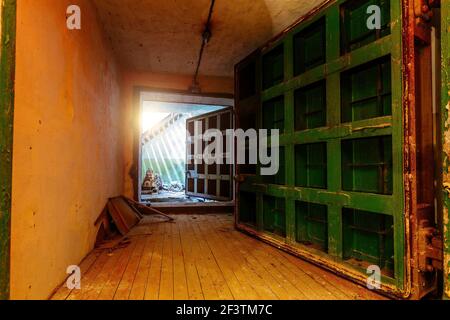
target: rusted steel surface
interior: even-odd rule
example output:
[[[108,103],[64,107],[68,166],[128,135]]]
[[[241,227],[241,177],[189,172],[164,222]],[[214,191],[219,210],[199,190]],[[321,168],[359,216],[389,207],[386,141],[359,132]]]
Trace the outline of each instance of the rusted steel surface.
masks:
[[[423,139],[429,138],[430,132],[429,123],[425,117],[433,111],[430,98],[433,94],[430,84],[432,76],[431,71],[431,61],[427,55],[431,50],[431,29],[430,20],[417,14],[417,0],[403,0],[404,22],[402,31],[403,39],[403,92],[404,162],[405,214],[405,231],[408,244],[405,254],[406,258],[408,279],[407,284],[411,299],[419,299],[432,292],[436,292],[437,286],[437,275],[436,270],[441,268],[439,254],[437,254],[439,238],[434,220],[433,181],[424,180],[424,174],[433,176],[432,169],[424,173],[424,166],[433,166],[434,160],[423,157],[433,157],[426,148],[433,142],[427,141],[425,146]],[[430,0],[430,6],[422,10],[428,17],[432,16]],[[426,190],[432,192],[430,201],[426,196]],[[433,5],[437,5],[434,0]]]
[[[411,5],[411,0],[403,0],[403,23],[402,27],[403,55],[403,98],[403,119],[404,141],[410,141],[411,136],[411,132],[414,132],[414,115],[411,120],[411,110],[414,106],[414,97],[415,93],[414,82],[414,20],[412,16],[413,9]],[[410,143],[405,143],[403,152],[404,162],[404,189],[405,237],[406,241],[405,256],[405,263],[406,285],[403,297],[408,297],[411,293],[411,260],[415,260],[412,254],[415,250],[411,250],[411,231],[414,227],[411,223],[416,196],[415,181],[411,173],[415,171],[415,159],[412,155],[416,152],[410,149],[415,145]]]
[[[1,50],[0,57],[0,182],[1,186],[0,195],[0,300],[9,298],[10,293],[9,289],[10,275],[10,243],[11,221],[11,194],[12,172],[13,119],[14,99],[15,59],[15,37],[16,15],[16,0],[3,0],[2,3],[1,19],[0,50]]]

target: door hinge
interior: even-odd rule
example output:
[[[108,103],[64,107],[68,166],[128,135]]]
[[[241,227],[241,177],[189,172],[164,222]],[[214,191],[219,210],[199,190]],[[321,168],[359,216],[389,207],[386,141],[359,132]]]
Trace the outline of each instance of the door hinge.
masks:
[[[418,264],[419,270],[423,272],[433,272],[437,270],[442,270],[443,256],[443,245],[442,236],[436,228],[428,226],[428,221],[424,220],[420,222],[419,237],[419,253]]]

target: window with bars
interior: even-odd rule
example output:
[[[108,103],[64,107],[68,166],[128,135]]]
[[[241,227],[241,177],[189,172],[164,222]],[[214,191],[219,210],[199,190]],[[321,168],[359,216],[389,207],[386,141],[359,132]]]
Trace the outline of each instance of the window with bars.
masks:
[[[328,242],[328,213],[326,205],[312,203],[300,201],[296,201],[295,207],[296,227],[296,241],[303,244],[325,252],[327,252]]]

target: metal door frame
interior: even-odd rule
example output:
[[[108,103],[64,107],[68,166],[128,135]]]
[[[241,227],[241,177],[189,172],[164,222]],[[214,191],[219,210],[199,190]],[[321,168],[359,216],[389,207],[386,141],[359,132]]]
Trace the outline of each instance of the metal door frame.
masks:
[[[134,157],[133,161],[133,165],[129,173],[133,181],[134,199],[139,202],[141,198],[141,191],[142,179],[141,172],[142,160],[141,127],[140,120],[142,115],[143,101],[150,101],[174,103],[196,104],[209,105],[217,105],[234,108],[234,96],[230,94],[218,93],[211,92],[207,93],[195,94],[187,91],[140,86],[136,86],[134,89],[134,104],[133,121],[136,125],[136,129],[134,130],[133,153]]]
[[[0,140],[0,179],[1,183],[0,200],[0,300],[5,300],[10,298],[10,252],[11,230],[11,203],[12,181],[13,127],[14,97],[15,65],[16,20],[16,0],[4,0],[0,2],[3,6],[1,10],[0,59]]]

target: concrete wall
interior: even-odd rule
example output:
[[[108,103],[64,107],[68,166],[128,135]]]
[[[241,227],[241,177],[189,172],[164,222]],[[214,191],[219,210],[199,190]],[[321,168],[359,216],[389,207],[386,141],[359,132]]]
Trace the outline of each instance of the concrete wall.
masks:
[[[93,247],[96,234],[94,222],[106,203],[108,197],[119,195],[123,190],[123,147],[120,121],[123,117],[120,106],[119,70],[97,18],[97,14],[90,0],[19,0],[17,4],[17,59],[14,134],[13,183],[12,205],[11,299],[36,299],[47,298],[55,288],[65,279],[67,266],[79,263]],[[70,4],[79,4],[82,11],[82,31],[70,31],[66,28],[65,11]]]
[[[126,118],[124,118],[124,137],[125,141],[124,156],[124,192],[126,196],[133,198],[134,196],[133,168],[135,157],[133,146],[134,146],[134,139],[136,132],[133,128],[139,128],[140,124],[139,119],[139,106],[134,105],[134,93],[136,88],[141,87],[166,90],[186,91],[192,83],[192,76],[138,72],[124,72],[122,82],[122,87],[123,97],[122,103],[125,110]],[[223,77],[200,77],[199,82],[203,93],[234,94],[234,82],[233,78]]]

